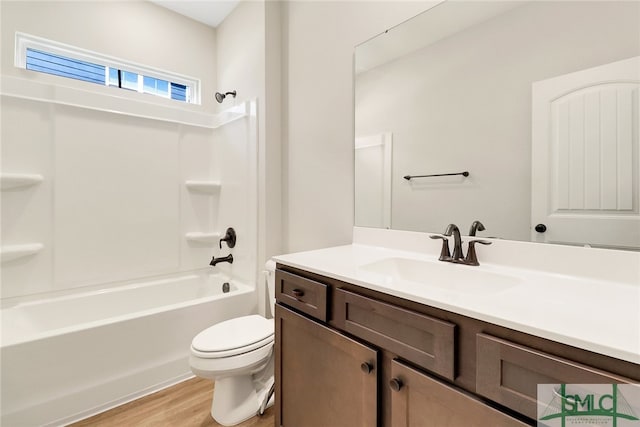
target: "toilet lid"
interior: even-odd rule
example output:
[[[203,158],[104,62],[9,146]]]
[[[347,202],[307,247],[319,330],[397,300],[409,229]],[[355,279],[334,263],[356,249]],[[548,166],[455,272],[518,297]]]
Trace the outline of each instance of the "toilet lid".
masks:
[[[222,352],[231,350],[244,348],[256,343],[266,340],[274,335],[274,320],[270,320],[258,315],[249,315],[224,321],[208,328],[198,334],[192,341],[192,348],[200,352]]]

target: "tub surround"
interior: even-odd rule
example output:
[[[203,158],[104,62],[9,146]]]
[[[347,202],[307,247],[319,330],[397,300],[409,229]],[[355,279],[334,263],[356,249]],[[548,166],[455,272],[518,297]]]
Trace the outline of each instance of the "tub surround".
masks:
[[[150,102],[142,97],[114,96],[107,86],[85,89],[10,76],[1,76],[3,139],[2,180],[2,298],[55,293],[64,290],[195,270],[207,266],[203,261],[216,252],[221,231],[232,224],[242,232],[242,245],[236,250],[241,267],[234,269],[243,281],[251,283],[257,278],[254,230],[257,219],[250,215],[236,216],[237,211],[257,204],[256,154],[257,100],[240,101],[216,114],[203,112],[190,105],[168,105]],[[85,250],[88,235],[93,244],[91,250]],[[86,203],[77,204],[78,193]],[[151,152],[155,161],[145,162]]]
[[[509,241],[492,239],[492,245],[478,248],[478,257],[481,265],[477,267],[438,262],[441,243],[430,239],[426,233],[374,229],[355,227],[353,244],[274,257],[276,262],[394,296],[456,313],[558,342],[635,363],[640,363],[640,253]],[[491,289],[486,292],[470,283],[473,289],[448,288],[444,282],[430,284],[401,279],[390,274],[375,272],[366,267],[378,262],[394,259],[429,263],[443,275],[460,273],[470,278],[475,274],[496,277],[507,284],[499,290]]]
[[[189,341],[204,328],[233,317],[250,314],[256,310],[257,244],[257,100],[241,100],[218,114],[160,104],[156,105],[126,96],[112,96],[106,87],[93,91],[18,77],[2,76],[2,169],[13,173],[2,177],[2,347],[2,425],[57,425],[77,420],[191,377],[188,363]],[[234,265],[217,265],[212,271],[225,274],[228,282],[245,284],[236,292],[211,296],[207,285],[191,287],[187,284],[209,274],[208,260],[224,251],[218,246],[222,231],[232,224],[238,231],[239,244],[233,249]]]

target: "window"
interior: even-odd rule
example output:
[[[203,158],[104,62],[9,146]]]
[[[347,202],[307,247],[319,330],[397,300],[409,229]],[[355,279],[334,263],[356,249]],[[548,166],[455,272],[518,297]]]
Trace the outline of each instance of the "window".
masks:
[[[104,84],[105,76],[105,67],[100,65],[82,61],[75,60],[61,56],[47,53],[32,49],[27,49],[26,56],[26,69],[36,71],[52,74],[56,75],[100,84]]]
[[[21,33],[16,33],[16,66],[32,71],[50,74],[58,76],[152,95],[183,102],[200,104],[200,84],[199,80],[138,65],[59,43]]]

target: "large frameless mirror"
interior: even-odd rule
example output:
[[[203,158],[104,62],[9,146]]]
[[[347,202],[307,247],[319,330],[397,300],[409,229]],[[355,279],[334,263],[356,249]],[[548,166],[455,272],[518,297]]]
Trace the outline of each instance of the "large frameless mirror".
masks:
[[[638,250],[640,246],[639,108],[640,62],[640,2],[611,1],[479,2],[449,1],[441,3],[355,48],[355,225],[360,226],[441,233],[449,223],[455,223],[465,232],[476,219],[486,228],[477,235],[508,239]]]

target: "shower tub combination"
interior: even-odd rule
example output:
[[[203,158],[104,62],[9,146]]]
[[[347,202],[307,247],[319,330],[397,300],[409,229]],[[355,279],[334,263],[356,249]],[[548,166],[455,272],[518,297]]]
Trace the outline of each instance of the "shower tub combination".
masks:
[[[1,311],[2,329],[1,356],[2,370],[2,414],[1,425],[63,425],[103,411],[191,377],[188,360],[192,338],[204,328],[227,319],[256,312],[256,288],[204,269],[198,272],[158,278],[139,283],[129,282],[110,288],[10,305],[6,304]],[[229,292],[223,292],[224,283],[230,283]]]

